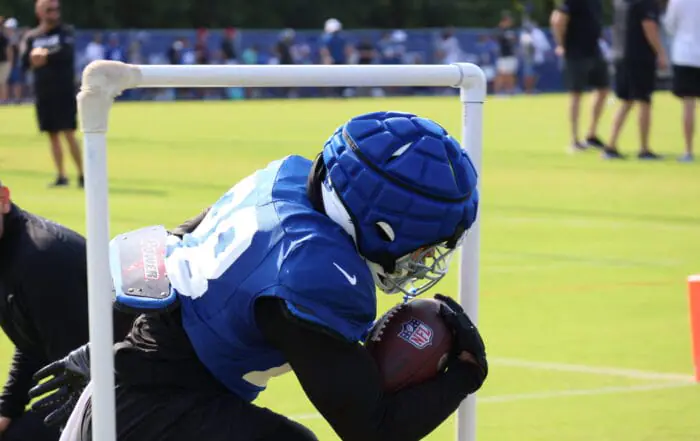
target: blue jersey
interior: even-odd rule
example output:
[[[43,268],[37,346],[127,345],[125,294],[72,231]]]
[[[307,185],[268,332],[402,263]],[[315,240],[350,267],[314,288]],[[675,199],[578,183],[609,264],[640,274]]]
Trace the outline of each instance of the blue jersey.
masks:
[[[238,183],[215,203],[197,228],[180,240],[172,236],[166,252],[166,266],[171,284],[181,301],[183,326],[199,358],[212,374],[230,390],[243,398],[251,401],[264,389],[269,378],[290,371],[283,355],[267,343],[255,324],[254,301],[262,295],[283,298],[292,313],[329,329],[351,342],[364,339],[376,316],[375,288],[369,268],[357,252],[352,238],[335,222],[312,207],[305,191],[312,162],[295,155],[274,162]]]

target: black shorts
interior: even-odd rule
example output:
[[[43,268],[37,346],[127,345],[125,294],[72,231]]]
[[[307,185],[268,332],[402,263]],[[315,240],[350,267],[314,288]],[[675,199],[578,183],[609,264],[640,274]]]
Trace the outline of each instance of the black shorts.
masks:
[[[675,65],[673,67],[673,78],[672,91],[675,96],[682,98],[693,97],[700,98],[700,67],[683,66]]]
[[[567,89],[572,92],[583,92],[590,89],[607,89],[610,84],[608,65],[606,61],[601,57],[591,57],[589,58],[567,58],[565,61],[564,78]]]
[[[624,61],[615,62],[615,93],[618,98],[625,101],[638,101],[650,103],[652,94],[655,90],[656,82],[656,66],[655,62],[647,63]]]
[[[57,132],[77,129],[77,103],[75,94],[71,92],[66,93],[51,95],[52,96],[37,97],[35,106],[39,127],[42,132]]]
[[[214,441],[318,441],[314,434],[304,426],[266,409],[245,401],[230,393],[215,393],[177,388],[155,387],[126,388],[119,385],[116,390],[116,407],[117,441],[139,441],[154,440],[185,441],[201,440]],[[83,414],[81,431],[82,441],[92,441],[91,424],[91,407],[89,403]]]

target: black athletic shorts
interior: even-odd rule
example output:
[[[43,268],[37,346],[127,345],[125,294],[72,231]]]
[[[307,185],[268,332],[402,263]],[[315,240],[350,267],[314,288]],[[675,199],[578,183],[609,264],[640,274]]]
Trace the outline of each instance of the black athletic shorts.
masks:
[[[682,98],[693,97],[700,98],[700,67],[683,66],[675,65],[673,67],[673,78],[672,91],[675,96]]]
[[[610,81],[608,65],[604,58],[600,57],[591,57],[587,58],[569,58],[565,59],[564,77],[566,88],[571,92],[583,92],[590,89],[607,89],[610,85]]]
[[[318,441],[314,434],[304,426],[276,413],[243,400],[230,393],[203,392],[172,387],[147,387],[131,388],[120,386],[116,388],[116,407],[117,441],[142,441],[153,440],[188,441]],[[89,402],[83,416],[81,431],[81,441],[93,441],[91,426],[91,407]]]
[[[77,105],[76,96],[71,89],[64,92],[43,96],[37,97],[35,106],[39,127],[42,132],[57,132],[69,130],[76,130],[77,126]]]
[[[649,103],[651,102],[651,97],[655,89],[656,83],[656,63],[643,63],[624,61],[615,62],[615,93],[618,98],[625,101],[639,101]]]

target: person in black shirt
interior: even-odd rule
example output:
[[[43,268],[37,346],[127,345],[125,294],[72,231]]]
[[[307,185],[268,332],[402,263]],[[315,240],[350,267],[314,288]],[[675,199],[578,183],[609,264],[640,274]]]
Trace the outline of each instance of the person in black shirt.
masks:
[[[657,65],[660,69],[666,69],[668,65],[666,53],[660,38],[659,25],[660,9],[658,0],[614,0],[613,55],[615,62],[615,93],[622,103],[615,116],[608,147],[604,151],[604,157],[611,159],[620,159],[625,157],[617,149],[618,140],[627,117],[634,103],[638,102],[640,107],[639,124],[641,146],[638,155],[638,159],[662,159],[649,149],[649,139],[651,120],[651,96],[655,89]]]
[[[74,31],[72,27],[61,23],[60,6],[58,0],[36,0],[36,12],[40,26],[28,32],[23,43],[23,66],[25,70],[32,69],[34,76],[34,87],[36,95],[36,110],[40,131],[48,133],[54,162],[57,170],[57,177],[52,186],[65,186],[69,184],[64,166],[63,153],[60,138],[62,134],[66,141],[78,172],[78,183],[81,188],[84,184],[80,146],[75,136],[77,125],[77,109],[74,67]]]
[[[232,28],[227,28],[223,37],[220,48],[222,53],[223,58],[227,64],[237,64],[237,56],[235,40],[236,31]]]
[[[502,18],[498,28],[497,41],[499,48],[499,56],[496,62],[497,75],[494,82],[494,91],[497,93],[514,93],[516,85],[516,74],[518,70],[518,58],[516,52],[517,36],[511,16],[506,13]]]
[[[85,240],[81,235],[49,220],[25,211],[11,201],[9,189],[0,182],[0,327],[15,346],[11,369],[0,398],[0,436],[3,441],[29,440],[36,441],[58,440],[59,432],[54,428],[47,427],[43,421],[47,414],[36,410],[24,411],[29,399],[28,391],[34,385],[33,374],[44,365],[63,357],[76,347],[88,342],[87,274]],[[115,338],[124,338],[135,318],[125,313],[115,313]]]
[[[572,150],[584,150],[588,147],[603,148],[604,144],[597,135],[598,127],[609,90],[609,81],[608,65],[603,56],[600,47],[600,41],[603,24],[603,13],[602,0],[561,0],[559,6],[553,11],[550,21],[556,44],[555,53],[564,59],[564,76],[565,84],[571,95],[570,111],[571,145]],[[585,143],[579,140],[579,119],[582,94],[589,89],[595,89],[595,94],[591,122],[585,138]]]

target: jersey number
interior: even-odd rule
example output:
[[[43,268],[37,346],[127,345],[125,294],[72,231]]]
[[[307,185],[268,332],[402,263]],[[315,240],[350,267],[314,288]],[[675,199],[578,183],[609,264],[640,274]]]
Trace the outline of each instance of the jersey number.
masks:
[[[185,236],[182,243],[169,250],[166,260],[166,266],[171,283],[182,295],[194,298],[200,297],[207,291],[209,280],[217,279],[248,249],[258,228],[257,210],[255,204],[246,204],[256,188],[256,175],[252,175],[240,182],[217,201],[196,229],[190,234]]]

